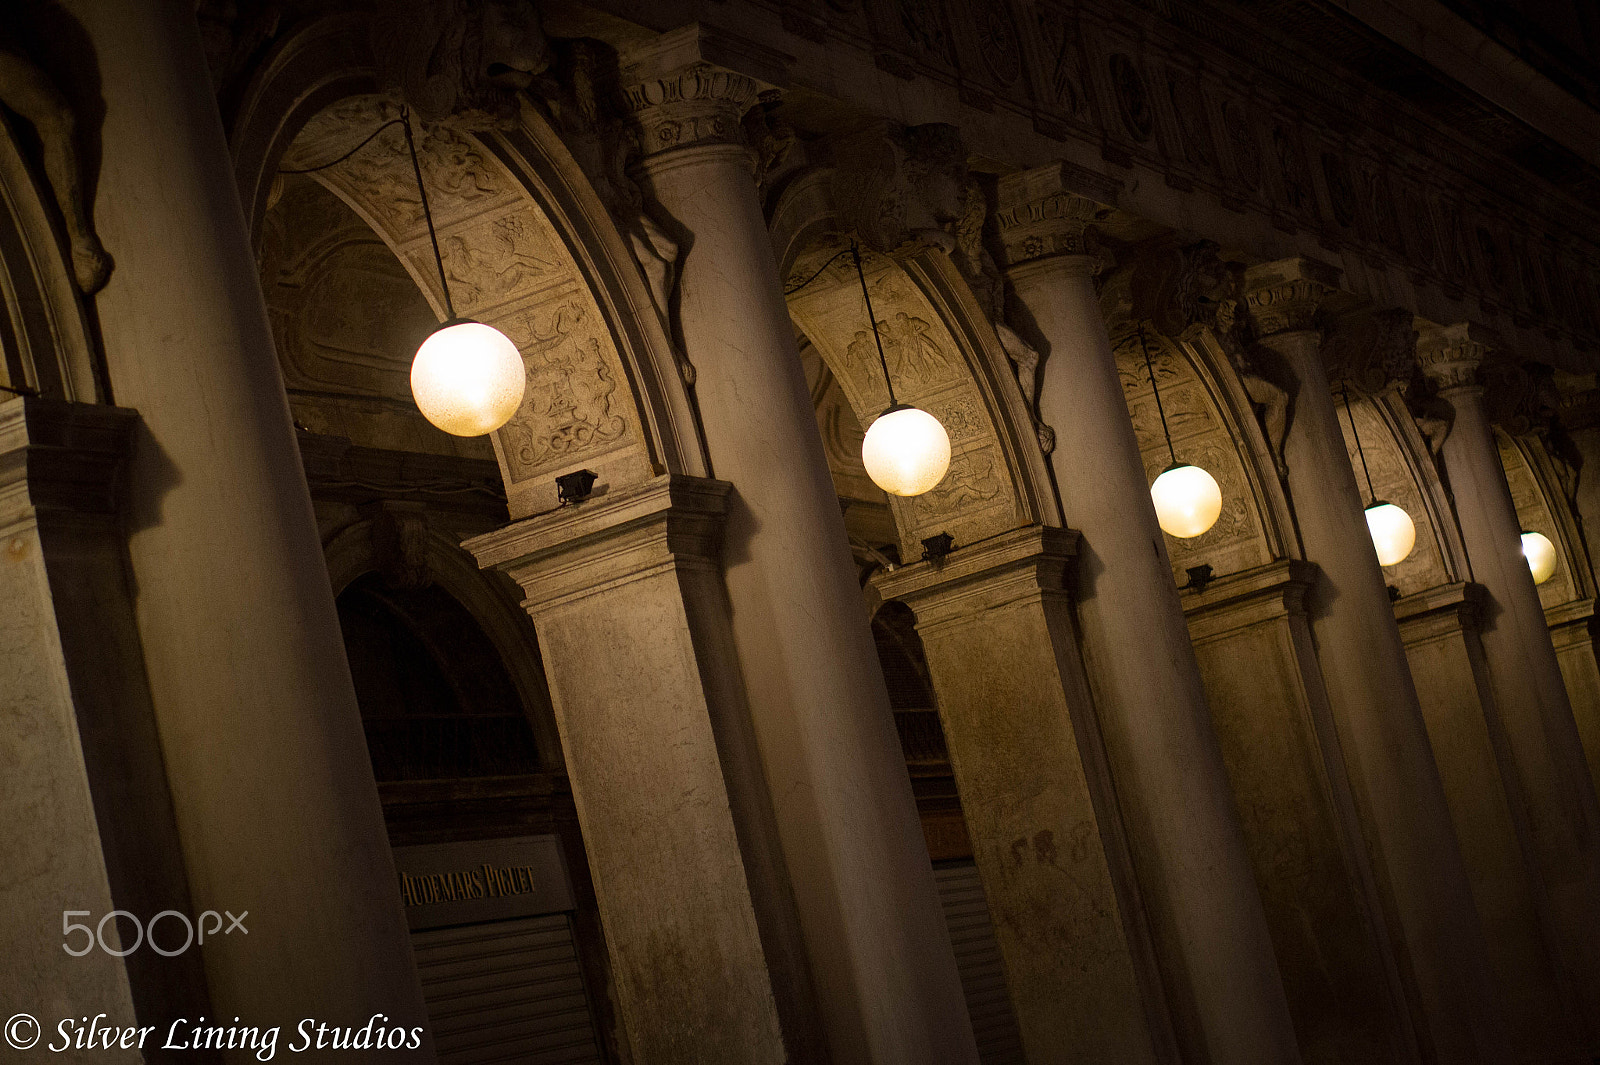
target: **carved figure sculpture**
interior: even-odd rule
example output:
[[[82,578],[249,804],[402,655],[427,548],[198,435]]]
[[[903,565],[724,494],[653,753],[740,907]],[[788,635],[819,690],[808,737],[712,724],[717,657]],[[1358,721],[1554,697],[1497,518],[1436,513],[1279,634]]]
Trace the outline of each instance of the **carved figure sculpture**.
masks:
[[[95,233],[76,143],[77,117],[66,99],[44,71],[9,43],[0,39],[0,103],[33,125],[41,143],[45,173],[64,221],[70,245],[74,279],[82,292],[92,294],[105,285],[114,264]]]
[[[462,129],[506,128],[514,123],[519,105],[517,95],[550,66],[550,50],[535,6],[528,0],[391,0],[373,15],[370,30],[372,49],[384,87],[398,91],[425,122],[451,119]]]

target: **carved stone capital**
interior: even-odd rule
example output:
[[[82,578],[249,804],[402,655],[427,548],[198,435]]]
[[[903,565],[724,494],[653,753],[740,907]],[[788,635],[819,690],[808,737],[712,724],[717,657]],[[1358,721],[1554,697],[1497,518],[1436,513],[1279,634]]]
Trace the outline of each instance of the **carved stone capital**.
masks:
[[[995,216],[1000,240],[1002,265],[1009,268],[1053,256],[1092,256],[1099,247],[1093,225],[1110,214],[1111,208],[1076,191],[1074,187],[1075,168],[1068,170],[1068,164],[1061,163],[999,178]]]
[[[1418,359],[1422,372],[1440,393],[1467,387],[1480,387],[1480,369],[1493,351],[1494,337],[1488,331],[1470,323],[1458,323],[1447,326],[1429,326],[1421,332],[1417,347]]]
[[[620,96],[624,108],[639,133],[641,151],[647,156],[699,144],[746,144],[741,118],[764,90],[783,87],[790,57],[695,22],[627,51],[621,58]]]
[[[1244,300],[1258,337],[1265,338],[1282,333],[1311,331],[1316,328],[1316,317],[1326,300],[1338,291],[1339,272],[1336,268],[1312,259],[1299,257],[1248,267],[1245,273]]]

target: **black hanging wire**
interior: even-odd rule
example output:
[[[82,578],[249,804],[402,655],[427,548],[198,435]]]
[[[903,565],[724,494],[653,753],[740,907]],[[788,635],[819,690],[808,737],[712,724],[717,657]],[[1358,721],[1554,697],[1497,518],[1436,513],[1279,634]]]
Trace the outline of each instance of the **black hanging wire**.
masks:
[[[1138,334],[1147,368],[1147,372],[1151,385],[1168,449],[1171,462],[1169,469],[1179,465],[1168,426],[1155,377],[1152,360],[1143,328],[1142,323],[1138,326]]]
[[[1353,438],[1357,448],[1368,490],[1368,507],[1376,505],[1377,499],[1368,467],[1352,413],[1349,395],[1348,380],[1342,379],[1341,384],[1345,409],[1350,425]]]
[[[405,137],[417,184],[432,249],[441,283],[441,287],[447,315],[447,322],[455,322],[457,317],[450,294],[434,225],[414,142],[408,107],[402,107],[401,121],[405,132]]]
[[[278,173],[288,175],[297,175],[315,173],[339,165],[352,157],[385,130],[401,123],[405,120],[397,118],[388,121],[382,124],[357,145],[339,157],[327,163],[311,167],[299,169],[280,169]]]
[[[862,290],[868,316],[888,389],[889,403],[888,411],[892,411],[898,407],[883,347],[864,274],[858,243],[852,239],[849,251],[852,255]]]
[[[826,261],[811,275],[803,281],[784,288],[783,292],[786,297],[796,293],[813,282],[830,266],[839,259],[852,253],[853,249],[847,248],[837,253]]]

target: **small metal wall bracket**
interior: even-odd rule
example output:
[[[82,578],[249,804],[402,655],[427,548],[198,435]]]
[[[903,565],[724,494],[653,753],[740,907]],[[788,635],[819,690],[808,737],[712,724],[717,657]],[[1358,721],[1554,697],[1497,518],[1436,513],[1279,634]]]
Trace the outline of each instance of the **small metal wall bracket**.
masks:
[[[955,544],[952,536],[946,532],[942,532],[935,535],[921,540],[924,549],[921,560],[937,564],[942,561],[954,548]]]
[[[1188,582],[1180,586],[1180,590],[1186,590],[1191,589],[1197,592],[1203,592],[1206,586],[1215,579],[1213,568],[1210,564],[1202,564],[1197,566],[1187,568],[1186,573],[1188,577]]]
[[[598,475],[591,470],[583,469],[558,476],[556,480],[559,502],[564,505],[580,502],[589,496]]]

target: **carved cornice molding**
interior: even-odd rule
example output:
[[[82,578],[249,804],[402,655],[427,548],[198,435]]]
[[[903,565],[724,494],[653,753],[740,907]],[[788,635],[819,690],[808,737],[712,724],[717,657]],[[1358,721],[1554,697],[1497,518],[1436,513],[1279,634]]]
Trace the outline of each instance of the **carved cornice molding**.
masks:
[[[1318,328],[1317,317],[1327,300],[1338,292],[1339,271],[1319,261],[1305,258],[1295,258],[1248,267],[1245,273],[1244,301],[1258,338],[1265,339],[1277,334],[1312,331]]]
[[[619,88],[622,107],[639,134],[641,150],[645,156],[701,144],[746,144],[742,118],[764,90],[783,87],[790,58],[762,46],[696,23],[674,30],[631,50],[622,57]]]
[[[1494,350],[1494,335],[1473,323],[1458,323],[1447,326],[1429,326],[1422,331],[1417,346],[1418,361],[1423,374],[1440,393],[1467,387],[1481,387],[1481,369]]]
[[[1011,267],[1054,256],[1091,256],[1099,247],[1093,224],[1109,216],[1112,209],[1104,204],[1081,194],[1072,187],[1072,173],[1065,164],[1057,164],[1001,177],[998,183],[995,216],[999,237],[1002,266]]]

